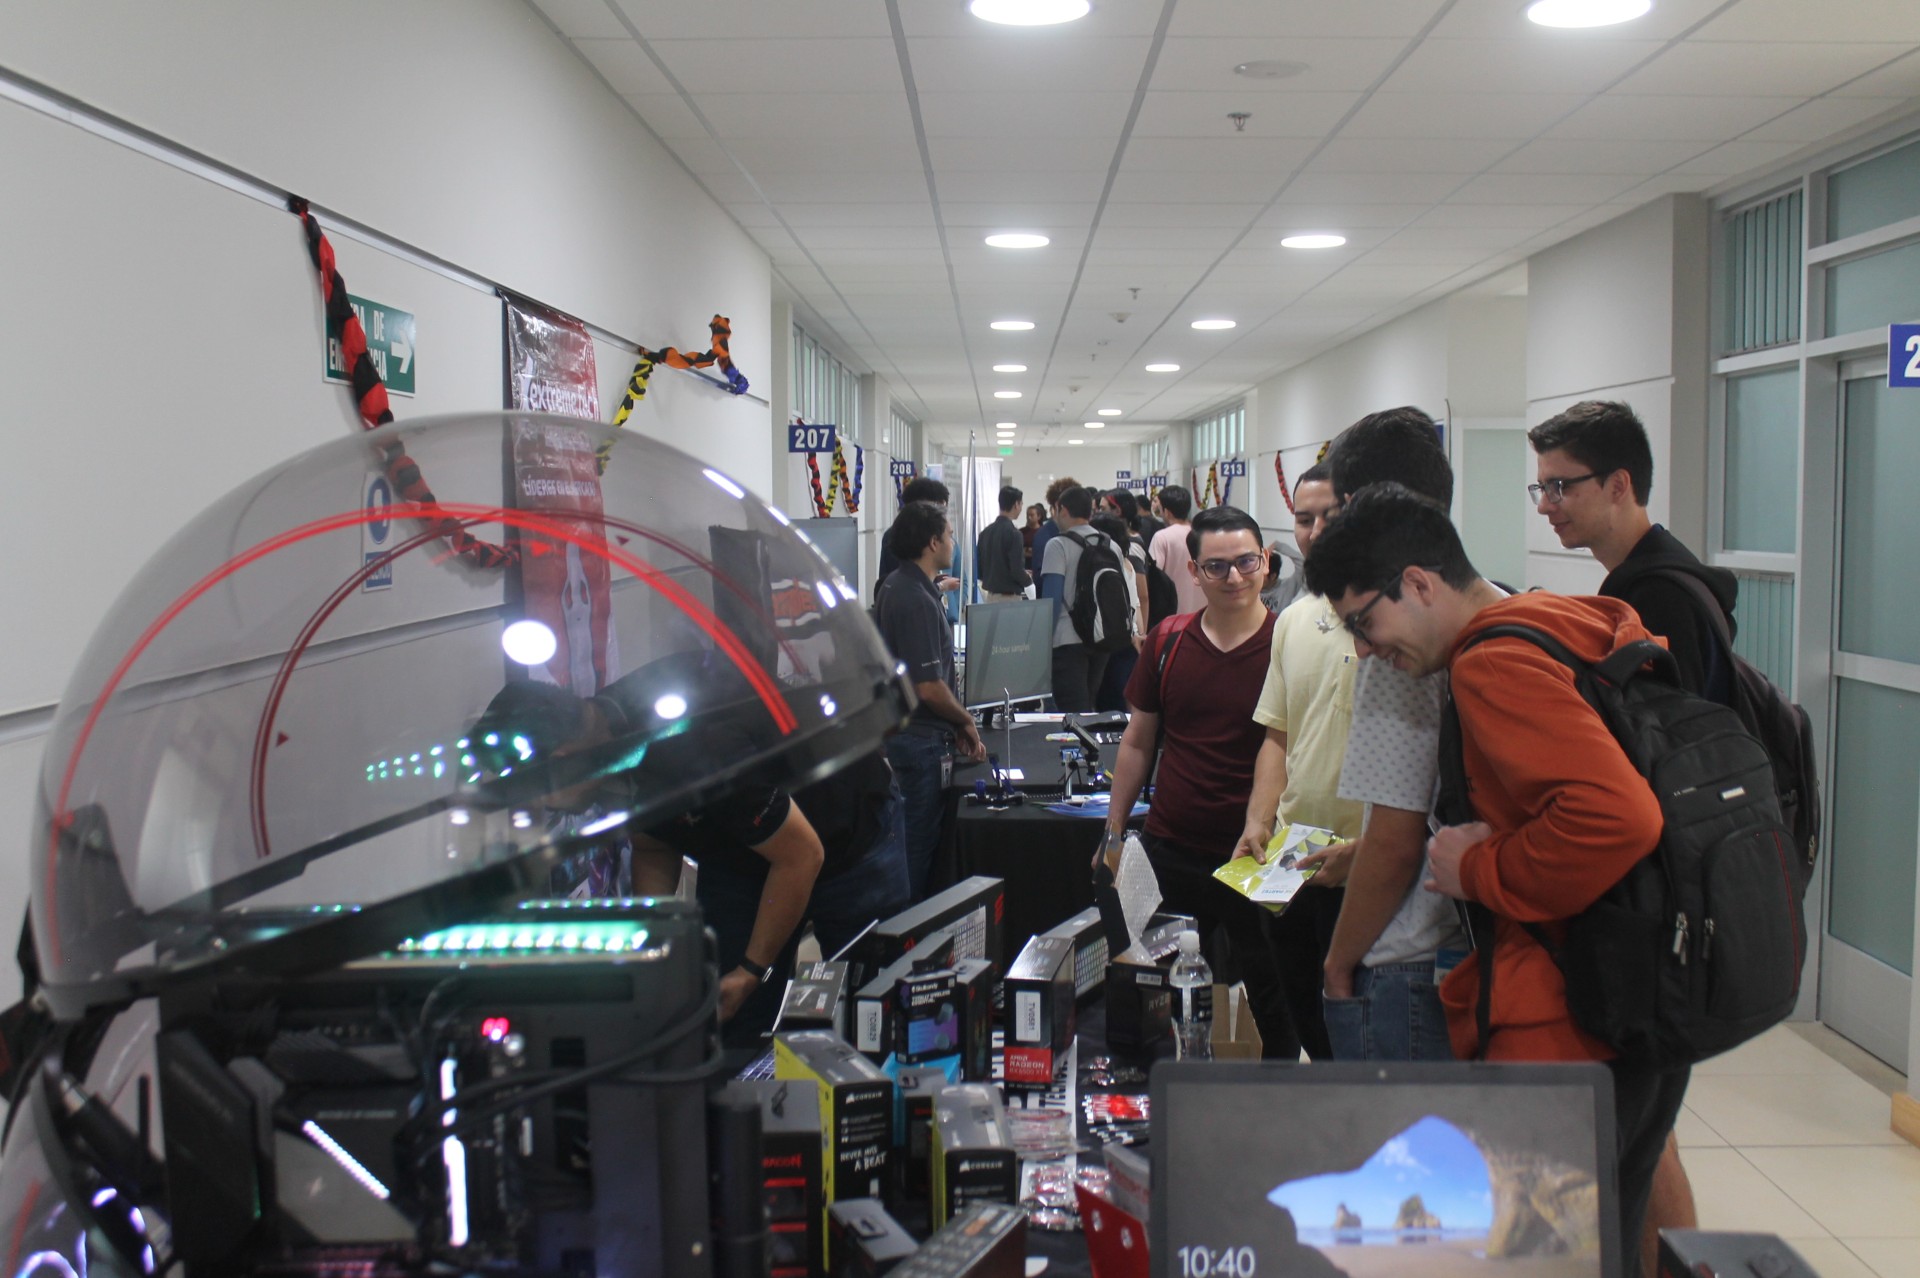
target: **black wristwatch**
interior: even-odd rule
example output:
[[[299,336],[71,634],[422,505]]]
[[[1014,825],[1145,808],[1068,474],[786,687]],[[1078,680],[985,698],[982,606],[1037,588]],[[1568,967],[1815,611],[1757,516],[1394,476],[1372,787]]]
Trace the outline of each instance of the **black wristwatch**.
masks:
[[[743,954],[737,966],[763,984],[767,983],[773,975],[773,970],[770,966],[757,963],[747,956]]]

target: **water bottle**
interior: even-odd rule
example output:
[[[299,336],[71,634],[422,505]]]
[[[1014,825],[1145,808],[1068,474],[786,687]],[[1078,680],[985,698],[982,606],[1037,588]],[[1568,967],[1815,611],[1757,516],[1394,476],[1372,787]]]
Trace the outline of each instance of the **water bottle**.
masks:
[[[1173,1002],[1172,1010],[1177,1059],[1185,1060],[1211,1060],[1212,1008],[1213,973],[1200,951],[1200,938],[1195,931],[1187,930],[1178,935],[1179,952],[1169,976]]]

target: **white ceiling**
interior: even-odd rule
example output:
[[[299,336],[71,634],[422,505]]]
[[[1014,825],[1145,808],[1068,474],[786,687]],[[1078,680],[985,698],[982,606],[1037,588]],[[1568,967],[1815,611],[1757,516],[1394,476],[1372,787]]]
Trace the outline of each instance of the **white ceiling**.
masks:
[[[1027,444],[1062,439],[1102,406],[1126,411],[1095,441],[1128,443],[1219,406],[1302,359],[1664,193],[1713,189],[1842,131],[1911,106],[1920,89],[1920,7],[1909,0],[1662,0],[1640,21],[1596,31],[1550,31],[1525,21],[1520,0],[1096,0],[1089,18],[1055,28],[1008,28],[978,22],[951,0],[530,0],[771,256],[777,285],[807,322],[890,383],[907,411],[948,433],[1015,419]],[[1301,230],[1338,230],[1349,242],[1336,251],[1283,250],[1280,237]],[[1000,230],[1040,231],[1053,241],[1040,251],[990,250],[981,239]],[[1259,59],[1306,63],[1291,79],[1238,77],[1234,65]],[[1193,318],[1235,318],[1231,332],[1193,332]],[[1031,319],[1031,333],[991,332],[997,318]],[[1177,375],[1144,372],[1156,360],[1181,364]],[[1025,374],[993,374],[997,362],[1026,363]]]

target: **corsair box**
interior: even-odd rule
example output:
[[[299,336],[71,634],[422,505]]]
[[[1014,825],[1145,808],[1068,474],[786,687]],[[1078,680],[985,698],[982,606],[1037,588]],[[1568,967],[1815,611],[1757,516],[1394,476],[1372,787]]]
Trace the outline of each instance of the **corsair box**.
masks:
[[[1004,986],[1007,1017],[1003,1056],[1003,1073],[1006,1083],[1050,1083],[1074,1035],[1076,1006],[1075,947],[1072,938],[1045,934],[1030,939],[1008,971]]]
[[[976,1203],[933,1235],[909,1258],[893,1271],[893,1278],[1023,1278],[1026,1272],[1025,1211],[1017,1205]]]
[[[816,1088],[825,1153],[823,1164],[823,1198],[829,1203],[845,1198],[878,1197],[884,1188],[892,1143],[894,1118],[894,1081],[839,1037],[823,1031],[802,1031],[775,1035],[775,1079],[812,1082]]]
[[[1019,1201],[1020,1159],[1013,1146],[1005,1108],[998,1090],[989,1084],[961,1084],[940,1089],[933,1101],[931,1168],[932,1172],[931,1221],[936,1230],[974,1202],[1012,1203]]]
[[[815,1086],[800,1080],[761,1079],[730,1081],[725,1090],[729,1096],[752,1097],[760,1107],[762,1122],[762,1161],[769,1228],[772,1278],[805,1278],[825,1272],[824,1192],[819,1099]]]

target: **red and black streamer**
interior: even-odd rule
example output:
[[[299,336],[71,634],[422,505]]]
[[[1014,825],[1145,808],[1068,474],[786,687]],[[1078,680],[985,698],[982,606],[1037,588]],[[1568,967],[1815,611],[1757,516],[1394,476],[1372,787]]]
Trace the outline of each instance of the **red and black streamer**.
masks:
[[[670,346],[654,352],[641,348],[639,353],[642,359],[681,369],[716,367],[723,373],[728,391],[736,395],[746,394],[750,385],[747,378],[735,367],[730,356],[731,325],[728,317],[716,314],[710,322],[711,346],[709,350],[695,354],[686,354]]]
[[[1290,514],[1295,510],[1284,469],[1280,453],[1276,451],[1274,464],[1276,477],[1283,499]]]
[[[344,361],[349,369],[356,407],[366,429],[372,431],[393,421],[387,390],[372,363],[363,326],[349,303],[345,282],[338,270],[333,249],[304,199],[292,196],[288,206],[305,227],[311,259],[319,273],[329,332],[337,332]],[[518,549],[496,545],[475,538],[455,519],[443,517],[429,521],[432,532],[445,539],[458,555],[483,568],[502,568],[518,560]],[[423,479],[417,463],[405,453],[398,439],[380,445],[383,468],[390,484],[403,500],[430,508],[438,506],[438,499]]]

